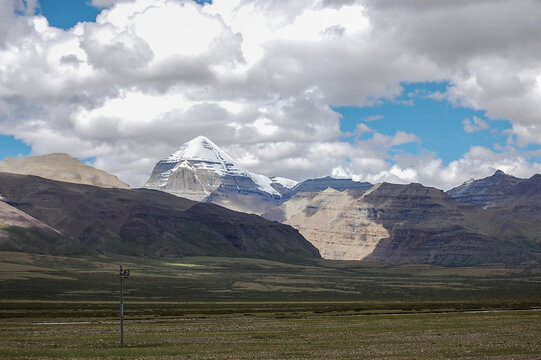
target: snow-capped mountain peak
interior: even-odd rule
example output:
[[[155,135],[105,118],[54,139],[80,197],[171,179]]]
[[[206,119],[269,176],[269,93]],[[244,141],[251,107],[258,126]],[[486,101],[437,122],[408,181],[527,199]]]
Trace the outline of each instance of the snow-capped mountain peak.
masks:
[[[170,192],[177,195],[200,201],[217,196],[215,192],[219,191],[223,193],[224,189],[240,194],[259,193],[264,197],[279,198],[286,192],[298,183],[294,180],[271,177],[251,172],[236,164],[232,158],[209,139],[203,136],[198,136],[183,145],[173,154],[157,163],[145,187]]]
[[[199,136],[184,144],[174,153],[169,156],[165,161],[174,162],[178,162],[182,160],[208,161],[209,162],[223,163],[225,162],[234,163],[233,159],[228,155],[209,139],[204,136]]]
[[[192,168],[196,170],[201,169],[216,173],[220,176],[230,175],[231,176],[249,176],[248,172],[236,164],[233,159],[209,139],[204,136],[199,136],[180,146],[178,150],[162,161],[168,163],[176,163],[175,168],[182,167]]]

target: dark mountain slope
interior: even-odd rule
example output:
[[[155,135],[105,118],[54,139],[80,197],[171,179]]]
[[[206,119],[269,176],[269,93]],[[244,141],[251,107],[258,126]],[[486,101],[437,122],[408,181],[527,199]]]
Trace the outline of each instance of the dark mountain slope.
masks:
[[[18,251],[35,253],[43,250],[47,253],[52,254],[59,254],[68,251],[73,251],[78,248],[67,237],[42,222],[15,208],[4,202],[4,198],[0,195],[0,251]]]
[[[458,202],[438,189],[426,187],[419,184],[397,185],[385,183],[365,197],[365,201],[378,205],[377,221],[389,231],[390,236],[382,240],[367,259],[400,263],[404,262],[415,263],[425,263],[456,266],[490,264],[512,264],[541,263],[541,239],[537,233],[541,228],[538,224],[518,218],[505,209],[485,210],[473,205]]]
[[[323,178],[309,179],[304,181],[298,184],[292,189],[290,194],[288,194],[288,198],[290,198],[294,195],[301,192],[317,192],[322,191],[328,188],[334,189],[338,191],[353,190],[365,191],[369,189],[373,186],[371,183],[365,182],[358,182],[351,179],[341,179],[333,178],[328,176]]]
[[[331,189],[315,193],[298,193],[274,211],[264,214],[270,218],[277,219],[298,229],[304,237],[316,246],[324,258],[340,260],[368,260],[395,263],[417,263],[452,266],[541,264],[541,224],[504,208],[484,209],[476,205],[458,202],[440,190],[418,184],[401,185],[381,183],[366,191],[347,190],[342,192]]]
[[[8,203],[70,237],[82,248],[93,251],[131,255],[158,256],[210,255],[219,256],[240,256],[265,258],[288,257],[318,257],[318,251],[293,228],[252,216],[238,213],[209,204],[201,204],[185,199],[159,191],[140,189],[133,190],[100,188],[92,186],[58,182],[37,177],[0,173],[0,193],[4,195]]]
[[[515,215],[523,217],[525,219],[533,220],[541,222],[541,175],[537,174],[520,182],[506,191],[506,196],[497,203],[498,206],[510,209]]]
[[[472,179],[459,186],[447,191],[446,193],[458,201],[474,204],[483,207],[496,207],[500,202],[505,200],[508,195],[509,190],[524,180],[507,174],[498,169],[492,176],[477,180]]]
[[[526,220],[534,220],[541,221],[541,175],[537,174],[528,179],[522,179],[510,176],[498,170],[494,175],[482,179],[469,181],[458,187],[450,190],[447,193],[458,201],[466,202],[487,208],[505,208],[511,211],[514,215],[522,217]]]

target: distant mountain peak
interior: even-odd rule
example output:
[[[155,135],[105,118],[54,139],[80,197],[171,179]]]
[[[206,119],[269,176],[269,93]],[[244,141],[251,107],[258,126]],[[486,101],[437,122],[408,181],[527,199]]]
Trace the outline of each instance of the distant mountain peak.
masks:
[[[467,185],[466,186],[474,183],[476,181],[473,177],[463,183],[463,185]]]
[[[461,185],[447,191],[447,194],[451,196],[456,200],[474,204],[484,207],[492,207],[496,206],[506,198],[507,194],[512,187],[524,180],[507,174],[500,170],[497,170],[493,175],[481,179],[475,180],[472,179],[467,181]]]
[[[162,183],[168,180],[168,176],[180,168],[186,168],[194,170],[198,169],[215,173],[221,176],[250,176],[249,172],[236,164],[232,158],[213,142],[205,136],[199,136],[182,145],[178,150],[160,162],[171,164],[176,164],[173,169],[162,177]]]
[[[109,188],[129,188],[129,185],[123,182],[113,175],[88,165],[73,157],[64,153],[53,153],[50,154],[20,158],[14,158],[8,157],[0,161],[0,171],[5,172],[26,175],[33,175],[53,180],[91,185]]]
[[[172,162],[177,162],[181,160],[194,160],[205,161],[223,164],[229,163],[234,164],[233,159],[208,138],[204,136],[199,136],[184,144],[174,153],[169,156],[166,160]]]
[[[240,166],[226,153],[206,136],[199,136],[182,145],[179,149],[168,157],[159,161],[156,165],[145,187],[165,191],[183,197],[198,201],[208,201],[217,203],[235,210],[242,210],[253,206],[249,204],[236,205],[236,203],[246,202],[246,196],[256,196],[264,202],[272,202],[278,199],[291,188],[298,184],[296,181],[279,177],[270,177],[249,171]]]

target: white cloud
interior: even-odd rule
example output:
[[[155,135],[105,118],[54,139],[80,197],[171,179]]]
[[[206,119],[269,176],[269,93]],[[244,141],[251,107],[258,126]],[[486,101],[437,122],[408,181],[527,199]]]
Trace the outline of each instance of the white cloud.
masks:
[[[370,128],[370,127],[363,123],[358,123],[356,126],[355,130],[355,134],[356,136],[360,136],[366,133],[372,133],[375,131]]]
[[[415,182],[447,190],[456,186],[471,178],[479,179],[492,175],[497,169],[518,177],[527,178],[537,173],[541,173],[541,163],[531,163],[528,158],[537,154],[522,154],[513,147],[509,147],[497,152],[480,146],[474,146],[461,158],[446,165],[434,153],[426,152],[420,156],[402,155],[394,157],[394,163],[382,161],[379,164],[375,161],[364,166],[357,163],[351,163],[333,169],[333,173],[351,177],[359,181],[367,181],[372,183],[389,182],[405,184]]]
[[[91,0],[91,5],[97,8],[105,8],[110,7],[116,4],[123,2],[128,2],[131,0]]]
[[[472,120],[468,119],[465,119],[461,122],[464,126],[464,131],[465,131],[469,133],[477,132],[486,130],[490,127],[487,122],[476,116],[473,116]]]
[[[415,142],[419,143],[422,140],[415,135],[415,134],[403,132],[404,131],[398,131],[395,135],[392,140],[392,145],[395,146],[401,145],[409,143]]]
[[[426,1],[373,0],[353,1],[302,0],[289,2],[270,0],[216,0],[204,7],[188,0],[92,0],[92,5],[103,9],[95,23],[81,23],[66,31],[50,27],[44,17],[33,16],[36,4],[32,1],[8,0],[0,2],[0,133],[15,135],[32,146],[33,154],[62,151],[81,157],[96,157],[95,165],[120,177],[134,186],[142,186],[154,163],[196,135],[207,135],[253,171],[299,179],[330,174],[347,174],[370,181],[420,181],[445,188],[481,171],[488,172],[487,166],[503,166],[517,174],[529,174],[538,167],[512,146],[541,142],[541,28],[538,24],[541,3],[535,0],[513,1]],[[398,131],[393,135],[380,134],[364,124],[358,124],[356,135],[364,138],[352,144],[341,142],[340,117],[330,106],[371,105],[382,99],[394,100],[403,92],[401,82],[448,81],[452,86],[432,97],[486,112],[487,119],[506,118],[512,122],[510,147],[495,153],[473,149],[461,159],[444,166],[435,154],[391,158],[393,147],[413,142],[423,145],[417,134]],[[475,117],[464,123],[465,130],[484,130],[489,124]],[[363,121],[384,120],[383,116],[375,115]]]
[[[369,122],[373,121],[380,120],[384,119],[384,116],[380,115],[373,115],[360,119],[363,121]]]

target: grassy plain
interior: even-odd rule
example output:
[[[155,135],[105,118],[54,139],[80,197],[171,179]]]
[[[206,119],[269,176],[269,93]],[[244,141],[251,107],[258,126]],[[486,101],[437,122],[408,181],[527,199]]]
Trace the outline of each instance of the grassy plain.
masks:
[[[520,268],[449,268],[425,266],[394,266],[355,262],[311,261],[292,264],[264,260],[198,257],[179,259],[155,259],[94,257],[68,258],[35,255],[0,251],[0,358],[150,358],[233,359],[267,359],[450,358],[533,359],[541,355],[541,310],[541,294],[541,270]],[[120,263],[131,270],[131,276],[125,282],[126,348],[118,347],[118,302],[119,286],[118,267]],[[42,324],[52,322],[76,322],[71,324]]]
[[[120,348],[118,344],[118,324],[106,321],[83,324],[59,325],[34,325],[28,322],[15,322],[3,324],[0,330],[0,358],[21,359],[69,358],[86,359],[102,358],[191,359],[434,359],[536,359],[541,353],[541,311],[519,311],[495,313],[467,313],[380,315],[372,316],[338,316],[327,314],[296,317],[263,317],[255,316],[195,317],[155,320],[129,320],[125,326],[126,347]]]

